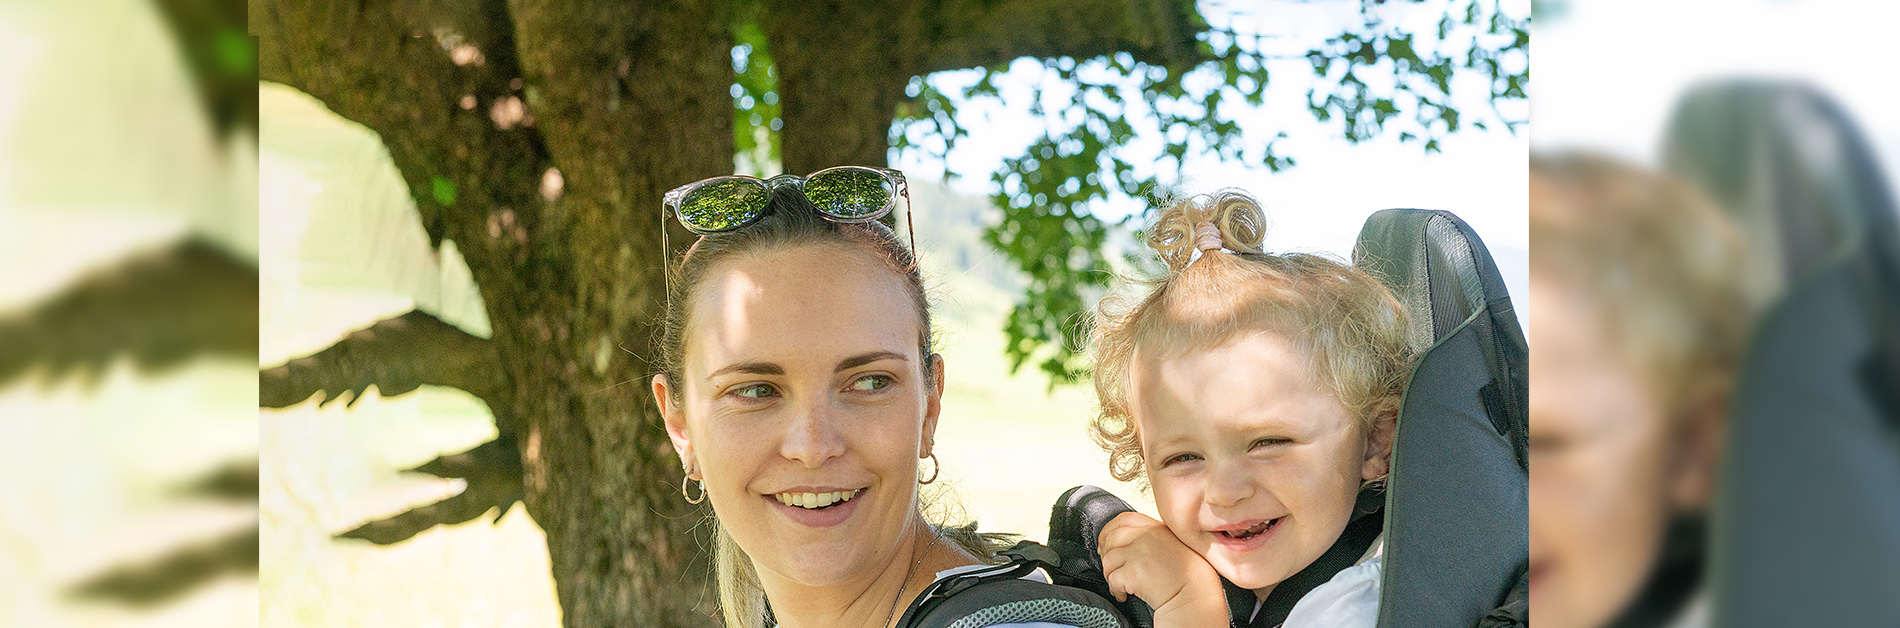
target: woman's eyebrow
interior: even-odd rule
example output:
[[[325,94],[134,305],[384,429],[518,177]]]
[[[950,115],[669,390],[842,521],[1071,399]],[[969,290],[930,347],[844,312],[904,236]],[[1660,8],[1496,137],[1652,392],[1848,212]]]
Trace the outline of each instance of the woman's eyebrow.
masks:
[[[752,361],[739,363],[727,366],[715,371],[708,375],[708,379],[731,373],[774,375],[784,375],[784,370],[779,365],[767,362]]]
[[[839,363],[833,372],[841,372],[853,368],[882,360],[893,359],[900,361],[907,361],[907,357],[898,353],[887,351],[876,351],[846,358]]]

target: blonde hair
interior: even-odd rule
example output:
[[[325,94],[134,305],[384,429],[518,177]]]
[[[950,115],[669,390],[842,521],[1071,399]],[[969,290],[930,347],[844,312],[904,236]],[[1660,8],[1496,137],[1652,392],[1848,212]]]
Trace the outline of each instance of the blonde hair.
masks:
[[[1744,353],[1749,328],[1764,296],[1746,283],[1740,231],[1710,200],[1692,187],[1665,176],[1650,174],[1605,158],[1585,154],[1533,155],[1530,162],[1529,218],[1531,271],[1557,281],[1586,303],[1593,304],[1608,337],[1669,407],[1688,401],[1687,396],[1708,392],[1725,393]]]
[[[1257,202],[1243,191],[1230,189],[1175,201],[1158,214],[1147,230],[1146,242],[1168,267],[1159,278],[1134,283],[1149,289],[1143,296],[1110,297],[1097,308],[1092,339],[1099,412],[1091,423],[1091,436],[1109,455],[1110,473],[1119,480],[1145,479],[1139,433],[1127,395],[1130,365],[1137,354],[1171,356],[1217,347],[1245,334],[1264,331],[1278,334],[1298,348],[1322,383],[1368,431],[1395,419],[1414,356],[1406,337],[1406,311],[1378,281],[1352,266],[1322,255],[1301,253],[1271,254],[1262,251],[1267,218]],[[1236,253],[1209,251],[1195,259],[1195,225],[1205,222],[1219,227],[1223,247]]]

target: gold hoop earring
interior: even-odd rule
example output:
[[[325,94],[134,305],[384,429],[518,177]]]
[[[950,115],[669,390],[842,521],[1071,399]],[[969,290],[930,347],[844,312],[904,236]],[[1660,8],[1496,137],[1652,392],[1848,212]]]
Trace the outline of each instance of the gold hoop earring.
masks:
[[[927,457],[933,461],[933,471],[928,479],[919,480],[919,483],[925,485],[930,484],[936,480],[941,469],[941,464],[933,452]]]
[[[705,499],[706,493],[703,481],[700,484],[700,491],[698,497],[692,496],[689,492],[689,485],[692,481],[690,475],[683,477],[680,492],[687,502],[691,504],[699,504]]]

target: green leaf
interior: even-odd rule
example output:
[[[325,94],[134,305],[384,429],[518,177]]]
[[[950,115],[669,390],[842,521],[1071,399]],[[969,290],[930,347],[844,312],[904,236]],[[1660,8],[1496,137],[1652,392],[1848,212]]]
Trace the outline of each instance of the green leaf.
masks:
[[[258,53],[256,38],[249,36],[244,30],[236,28],[221,28],[215,32],[215,52],[219,70],[230,75],[246,75],[256,73]]]
[[[457,195],[457,187],[454,182],[440,175],[432,176],[432,196],[436,203],[443,206],[454,206]]]

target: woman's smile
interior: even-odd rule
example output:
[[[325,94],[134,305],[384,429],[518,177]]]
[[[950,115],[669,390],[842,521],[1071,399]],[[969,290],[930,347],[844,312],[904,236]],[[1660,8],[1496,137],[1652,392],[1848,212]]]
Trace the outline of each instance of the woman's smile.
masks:
[[[788,491],[762,496],[781,514],[797,524],[812,527],[831,527],[845,522],[856,512],[866,489],[865,488],[827,491],[822,492]]]
[[[791,491],[776,493],[769,496],[783,504],[816,510],[820,510],[831,507],[841,502],[848,501],[859,495],[864,489],[860,488],[847,490],[814,492],[808,491]]]

